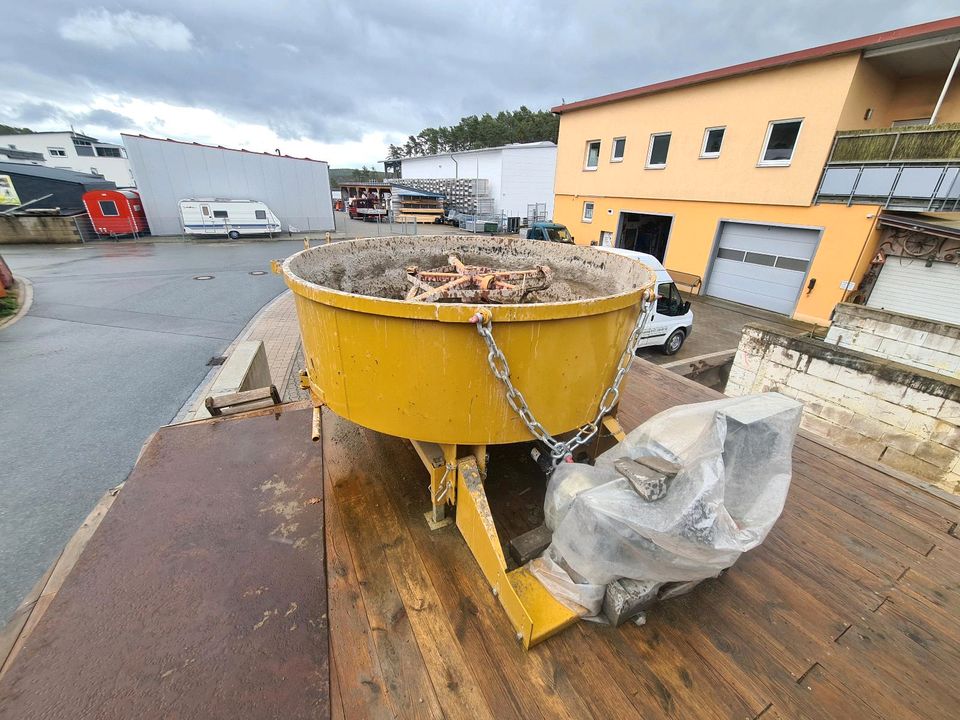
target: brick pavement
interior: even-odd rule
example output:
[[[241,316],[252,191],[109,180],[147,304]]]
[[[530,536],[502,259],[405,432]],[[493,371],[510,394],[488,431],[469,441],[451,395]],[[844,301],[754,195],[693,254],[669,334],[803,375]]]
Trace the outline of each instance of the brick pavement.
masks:
[[[287,290],[262,309],[252,320],[226,351],[228,356],[238,342],[248,340],[259,340],[263,342],[272,382],[279,390],[283,400],[309,399],[309,393],[299,388],[298,373],[304,364],[298,323],[292,291]],[[177,415],[173,423],[187,422],[196,418],[196,413],[206,399],[207,391],[217,377],[218,372],[213,372],[208,375]]]
[[[298,373],[300,369],[293,366],[299,352],[301,343],[299,327],[292,292],[287,290],[261,312],[242,340],[259,340],[263,342],[273,384],[282,391],[287,386],[289,375]]]

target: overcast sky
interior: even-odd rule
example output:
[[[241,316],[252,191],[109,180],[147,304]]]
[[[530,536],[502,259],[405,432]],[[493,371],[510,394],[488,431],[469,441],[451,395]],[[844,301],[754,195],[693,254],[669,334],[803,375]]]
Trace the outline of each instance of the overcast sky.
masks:
[[[956,0],[775,0],[695,0],[672,2],[593,0],[455,1],[359,1],[207,0],[106,3],[51,0],[21,1],[5,6],[0,54],[3,69],[0,96],[0,122],[45,131],[73,127],[105,140],[118,141],[121,131],[311,157],[327,160],[335,167],[369,165],[384,157],[386,146],[429,126],[455,124],[462,116],[526,106],[535,109],[745,61],[950,16],[959,10]]]

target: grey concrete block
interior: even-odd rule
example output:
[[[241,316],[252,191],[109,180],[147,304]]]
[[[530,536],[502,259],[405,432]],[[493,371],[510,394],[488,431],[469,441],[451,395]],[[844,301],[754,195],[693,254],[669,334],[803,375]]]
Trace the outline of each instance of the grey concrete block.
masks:
[[[623,578],[607,585],[602,608],[603,615],[613,626],[618,627],[639,614],[644,610],[656,602],[658,593],[661,583],[637,581]]]

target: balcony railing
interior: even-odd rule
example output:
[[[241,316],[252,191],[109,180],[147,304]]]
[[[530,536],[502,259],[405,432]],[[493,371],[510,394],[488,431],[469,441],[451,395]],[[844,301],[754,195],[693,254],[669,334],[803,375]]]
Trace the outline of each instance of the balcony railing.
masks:
[[[955,211],[960,208],[960,123],[932,126],[916,126],[879,130],[843,131],[837,133],[813,203],[877,204],[884,207],[926,211]]]
[[[875,204],[888,208],[906,209],[924,211],[956,211],[960,206],[960,162],[934,165],[914,163],[858,164],[848,164],[826,167],[813,203]]]
[[[925,125],[871,130],[845,131],[838,132],[835,138],[828,164],[855,163],[892,163],[960,160],[960,124],[952,123],[929,126]]]

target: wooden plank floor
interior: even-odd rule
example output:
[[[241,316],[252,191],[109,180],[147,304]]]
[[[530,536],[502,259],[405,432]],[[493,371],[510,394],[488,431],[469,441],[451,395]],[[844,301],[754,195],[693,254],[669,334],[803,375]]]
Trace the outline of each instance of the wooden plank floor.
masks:
[[[958,716],[960,685],[954,677],[960,652],[960,541],[957,537],[958,506],[836,452],[812,439],[799,437],[794,458],[794,479],[783,516],[762,546],[744,556],[725,576],[649,611],[647,625],[611,628],[583,622],[525,653],[514,641],[510,625],[454,526],[431,532],[424,521],[428,477],[407,442],[362,429],[327,412],[323,418],[333,716],[338,717],[519,718],[945,718]],[[540,522],[544,483],[525,463],[521,447],[493,451],[487,489],[502,536],[508,536]],[[642,361],[635,363],[619,413],[628,430],[668,406],[717,398],[714,392]]]

